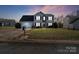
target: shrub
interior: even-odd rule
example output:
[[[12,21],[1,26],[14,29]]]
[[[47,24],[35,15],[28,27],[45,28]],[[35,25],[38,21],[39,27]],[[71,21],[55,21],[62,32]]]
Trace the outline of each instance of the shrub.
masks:
[[[20,23],[16,23],[15,26],[15,28],[21,28],[21,24]]]
[[[61,28],[63,28],[63,24],[62,23],[58,23],[58,27]]]
[[[53,27],[56,28],[58,28],[58,24],[55,22],[54,24],[53,22]]]

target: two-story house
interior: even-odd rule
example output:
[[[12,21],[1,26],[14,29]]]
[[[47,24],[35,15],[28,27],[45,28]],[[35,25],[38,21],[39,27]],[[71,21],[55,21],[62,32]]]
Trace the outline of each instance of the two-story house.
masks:
[[[34,26],[37,27],[46,27],[53,26],[54,20],[54,15],[50,14],[45,14],[41,12],[39,12],[35,14],[34,17]]]
[[[52,27],[54,22],[54,15],[50,14],[44,14],[43,12],[39,12],[33,15],[26,15],[22,16],[21,20],[20,18],[21,27],[25,26],[26,28],[30,28],[34,27],[39,28],[37,27],[43,28]]]

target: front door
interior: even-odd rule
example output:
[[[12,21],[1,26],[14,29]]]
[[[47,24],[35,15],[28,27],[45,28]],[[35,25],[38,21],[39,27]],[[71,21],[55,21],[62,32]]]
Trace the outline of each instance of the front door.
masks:
[[[44,23],[43,21],[42,26],[45,27],[45,22]]]

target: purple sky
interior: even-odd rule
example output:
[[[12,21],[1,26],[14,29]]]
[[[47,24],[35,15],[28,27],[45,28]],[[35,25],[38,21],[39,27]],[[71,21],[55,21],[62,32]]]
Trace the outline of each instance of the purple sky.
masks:
[[[22,16],[23,15],[28,15],[28,14],[32,15],[40,11],[44,12],[45,13],[49,13],[53,14],[57,17],[62,15],[66,15],[76,11],[79,10],[79,6],[77,5],[0,5],[0,18],[6,18],[10,19],[8,18],[13,19],[19,20]]]

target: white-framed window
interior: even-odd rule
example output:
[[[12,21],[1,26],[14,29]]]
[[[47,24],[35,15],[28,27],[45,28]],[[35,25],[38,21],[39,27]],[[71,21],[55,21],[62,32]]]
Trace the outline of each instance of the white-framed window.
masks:
[[[40,20],[40,16],[36,16],[36,20]]]
[[[36,23],[36,27],[40,26],[40,23]]]
[[[43,20],[45,20],[45,16],[44,15]]]
[[[52,26],[52,23],[48,23],[48,26]]]
[[[50,16],[49,15],[48,20],[52,20],[52,16]]]

